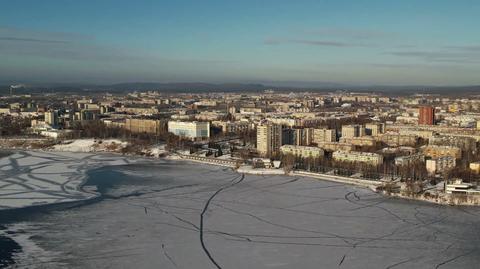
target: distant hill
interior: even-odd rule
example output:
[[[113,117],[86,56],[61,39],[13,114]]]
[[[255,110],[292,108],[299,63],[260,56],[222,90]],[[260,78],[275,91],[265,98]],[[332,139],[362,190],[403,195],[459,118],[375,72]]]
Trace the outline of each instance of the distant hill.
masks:
[[[121,91],[127,91],[136,90],[140,91],[145,90],[176,91],[188,92],[211,91],[258,91],[267,89],[268,87],[261,84],[246,84],[234,83],[222,84],[200,83],[121,83],[107,86],[99,86],[102,88],[107,88],[112,90]]]
[[[258,83],[224,83],[220,84],[208,83],[167,83],[143,82],[123,83],[104,85],[64,83],[46,84],[28,84],[23,88],[14,89],[15,94],[36,94],[57,92],[82,94],[89,93],[117,92],[120,93],[125,92],[155,90],[163,92],[190,92],[194,93],[203,92],[260,92],[269,89],[273,89],[277,91],[314,91],[323,92],[341,90],[345,90],[359,92],[379,92],[392,95],[405,95],[435,93],[446,95],[451,95],[480,94],[480,85],[443,87],[435,86],[424,86],[420,85],[410,86],[391,86],[385,85],[361,86],[316,82],[272,82],[264,84]],[[0,95],[8,95],[10,92],[10,85],[0,85]]]

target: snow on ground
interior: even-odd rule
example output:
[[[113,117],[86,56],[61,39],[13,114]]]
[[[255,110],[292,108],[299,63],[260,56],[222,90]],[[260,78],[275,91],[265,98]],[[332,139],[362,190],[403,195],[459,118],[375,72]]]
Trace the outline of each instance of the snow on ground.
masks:
[[[254,168],[250,165],[244,165],[246,166],[242,166],[237,170],[239,174],[240,173],[250,174],[263,175],[284,175],[285,173],[286,172],[282,169],[276,169],[258,168]]]
[[[70,152],[109,152],[116,151],[127,146],[127,142],[124,142],[120,140],[114,139],[78,139],[74,140],[70,140],[63,143],[53,146],[51,150],[55,151]]]
[[[242,175],[225,168],[187,162],[155,161],[148,165],[142,164],[104,168],[95,171],[95,176],[105,181],[116,180],[118,172],[125,177],[122,183],[106,192],[106,200],[62,211],[55,211],[22,227],[22,232],[31,235],[36,245],[54,255],[39,268],[206,268],[279,268],[283,269],[298,268],[367,268],[478,268],[480,249],[478,245],[478,232],[480,228],[480,208],[447,207],[387,198],[363,188],[332,182],[280,175]],[[18,266],[33,264],[39,259],[32,255],[27,255],[18,260]],[[15,233],[17,228],[9,225],[9,231]]]
[[[161,144],[163,145],[154,145],[147,148],[144,152],[146,156],[152,156],[158,158],[162,156],[164,156],[169,153],[168,152],[165,147],[167,145]]]
[[[19,152],[0,159],[0,209],[10,209],[38,205],[68,202],[92,198],[95,194],[84,192],[78,188],[84,182],[86,170],[96,167],[107,165],[120,165],[129,163],[130,161],[124,157],[117,156],[97,155],[89,153],[47,152]],[[87,143],[77,143],[77,147],[80,144],[85,145]]]

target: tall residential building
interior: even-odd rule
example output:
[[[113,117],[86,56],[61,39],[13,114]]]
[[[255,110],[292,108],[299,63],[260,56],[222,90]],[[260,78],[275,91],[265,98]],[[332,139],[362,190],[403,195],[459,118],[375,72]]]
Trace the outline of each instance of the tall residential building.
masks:
[[[282,143],[282,128],[280,125],[270,124],[261,125],[257,126],[257,150],[261,155],[266,156],[271,156],[275,154],[279,153],[280,148]]]
[[[287,128],[282,130],[282,145],[288,145],[307,146],[311,144],[313,139],[313,128]]]
[[[50,126],[54,127],[58,125],[58,113],[55,111],[48,111],[46,112],[45,113],[45,123],[49,124]]]
[[[434,125],[435,123],[435,111],[433,107],[429,106],[424,106],[419,108],[419,115],[418,124],[421,125]]]
[[[385,129],[385,124],[381,123],[367,123],[365,126],[365,131],[366,135],[375,136],[377,136],[384,133]]]
[[[347,138],[360,137],[365,135],[365,128],[361,125],[355,124],[353,125],[343,125],[342,128],[342,138]]]
[[[168,121],[168,132],[172,133],[178,136],[194,139],[197,138],[205,138],[210,137],[210,122],[202,122],[194,121],[190,122],[186,121]]]
[[[314,129],[313,134],[313,143],[320,144],[318,143],[327,142],[335,142],[336,140],[336,131],[333,129]]]

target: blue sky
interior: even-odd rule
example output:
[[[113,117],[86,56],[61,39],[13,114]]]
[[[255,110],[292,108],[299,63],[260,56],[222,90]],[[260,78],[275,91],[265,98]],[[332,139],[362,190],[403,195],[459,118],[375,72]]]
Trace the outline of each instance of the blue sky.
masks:
[[[245,82],[283,83],[299,81],[306,82],[326,82],[367,85],[463,85],[480,84],[480,1],[417,0],[387,1],[334,0],[330,1],[285,1],[281,0],[253,1],[208,0],[110,1],[96,1],[0,0],[0,81],[17,82],[67,82],[102,83],[144,81],[167,82]]]

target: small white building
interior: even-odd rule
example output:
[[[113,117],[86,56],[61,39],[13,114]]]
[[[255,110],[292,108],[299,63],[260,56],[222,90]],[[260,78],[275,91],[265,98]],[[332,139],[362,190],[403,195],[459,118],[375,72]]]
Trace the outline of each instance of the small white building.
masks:
[[[473,184],[469,183],[465,183],[460,179],[454,179],[453,181],[446,184],[445,191],[448,194],[480,194],[480,190],[477,189]]]

